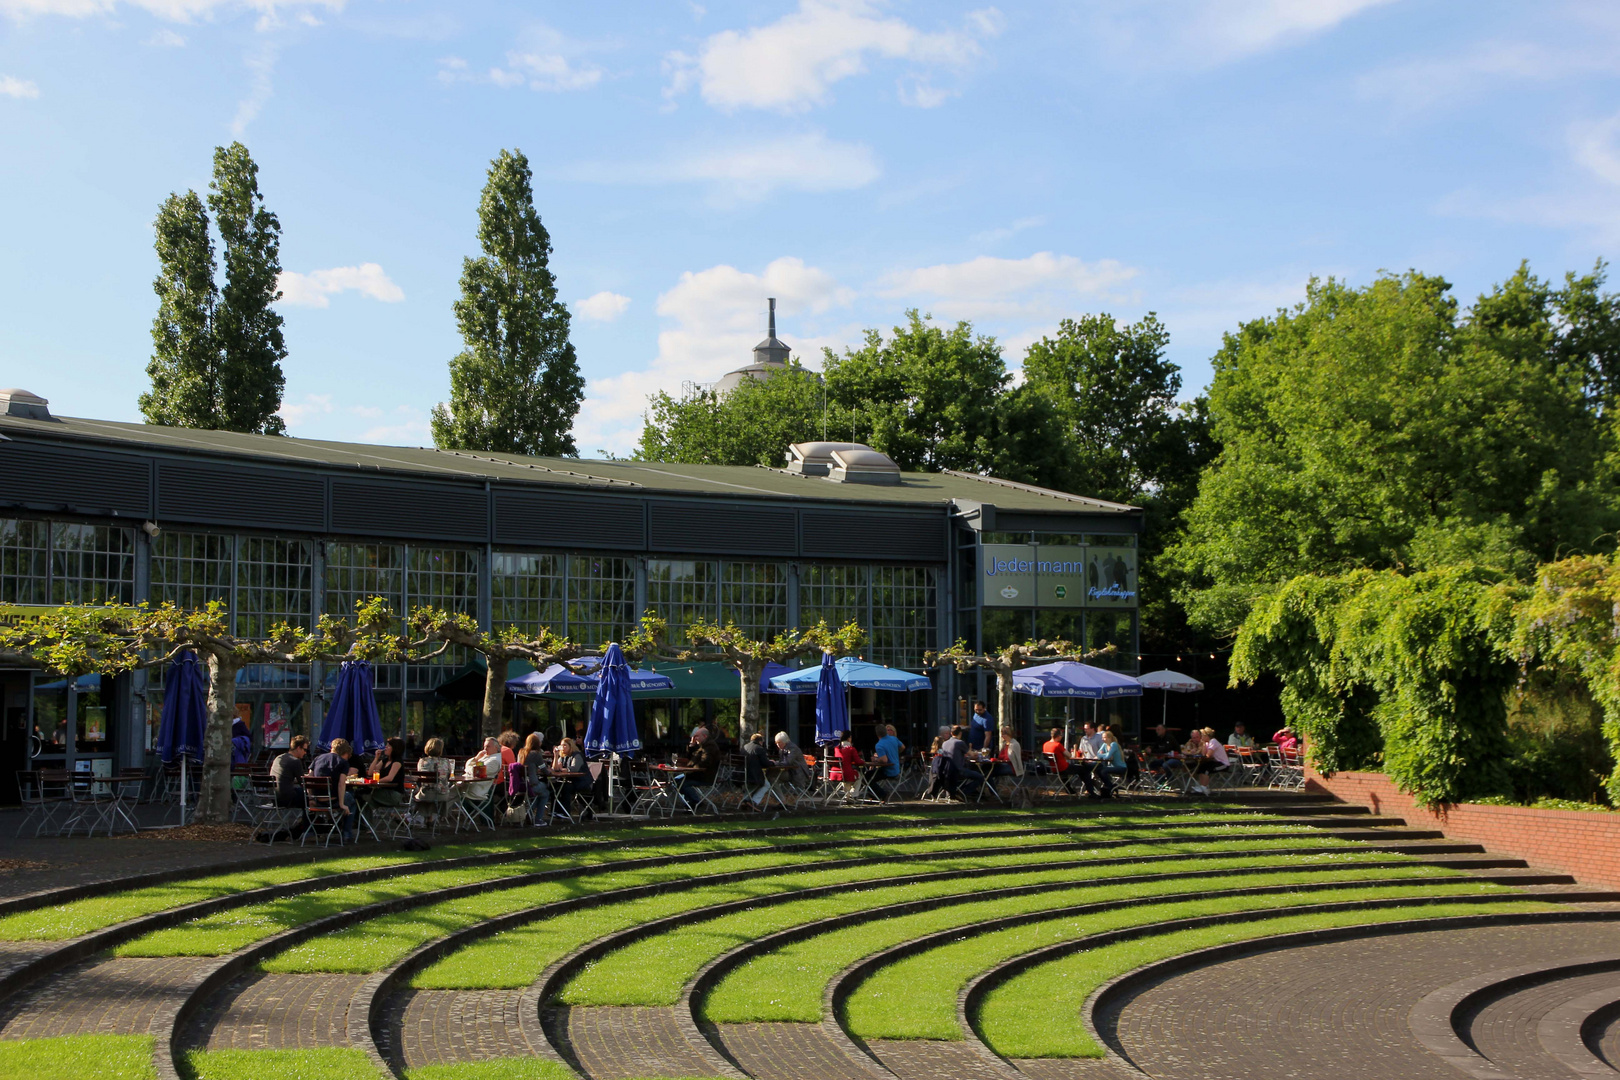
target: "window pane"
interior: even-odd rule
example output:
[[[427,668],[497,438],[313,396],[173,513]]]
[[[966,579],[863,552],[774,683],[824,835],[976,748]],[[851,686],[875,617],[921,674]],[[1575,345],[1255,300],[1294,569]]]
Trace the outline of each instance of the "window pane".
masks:
[[[647,564],[648,608],[668,622],[668,641],[672,644],[687,645],[686,628],[699,619],[714,621],[718,618],[718,588],[719,564],[712,561],[650,559]]]
[[[787,569],[785,564],[728,562],[722,565],[721,620],[732,622],[750,637],[761,640],[773,637],[787,629]]]
[[[872,643],[869,655],[874,661],[888,666],[921,670],[924,652],[936,647],[936,571],[930,567],[881,566],[872,568]]]
[[[51,602],[58,604],[84,604],[114,601],[129,603],[133,601],[133,529],[57,522],[52,524],[52,571]]]
[[[312,627],[312,545],[307,541],[257,537],[240,537],[237,550],[236,630],[243,637],[266,638],[281,622],[305,629]],[[289,690],[307,689],[311,675],[308,665],[285,666],[251,665],[244,669],[244,687]]]
[[[154,605],[167,602],[183,608],[200,608],[213,601],[230,604],[233,538],[227,535],[162,531],[152,542],[150,564],[150,599]]]
[[[568,557],[567,606],[567,635],[575,642],[595,646],[618,640],[632,632],[636,623],[634,608],[634,565],[630,559],[606,556],[573,554]]]
[[[811,627],[824,620],[830,628],[835,629],[852,620],[870,632],[869,603],[869,568],[861,565],[804,565],[800,572],[800,603],[799,620],[802,629]]]
[[[494,624],[498,627],[514,625],[531,634],[548,627],[561,634],[565,623],[563,580],[564,556],[559,554],[497,553],[493,557],[491,577]]]
[[[0,603],[17,604],[42,604],[48,601],[48,572],[49,528],[46,522],[0,518]]]
[[[418,607],[432,607],[476,617],[479,561],[477,552],[466,549],[413,547],[408,551],[407,593],[404,611]],[[470,656],[465,649],[453,648],[428,663],[410,665],[409,689],[433,689],[443,680],[446,668],[458,668],[469,662]]]
[[[327,547],[327,555],[323,611],[328,614],[352,620],[358,603],[377,595],[387,599],[397,611],[403,608],[404,550],[402,545],[347,543],[329,543]],[[401,665],[387,664],[373,667],[376,689],[399,689],[402,684]],[[327,672],[328,689],[335,684],[336,666],[328,665]],[[391,730],[385,713],[384,730]]]

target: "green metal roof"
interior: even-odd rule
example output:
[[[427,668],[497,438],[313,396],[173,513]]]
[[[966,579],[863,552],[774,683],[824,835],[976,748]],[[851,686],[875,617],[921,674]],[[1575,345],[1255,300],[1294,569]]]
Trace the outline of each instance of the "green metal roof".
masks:
[[[140,451],[248,459],[264,462],[386,474],[465,480],[487,480],[650,493],[664,491],[688,495],[757,496],[823,501],[892,504],[938,504],[956,500],[991,504],[1010,510],[1099,514],[1132,514],[1135,507],[964,473],[903,473],[900,485],[848,484],[762,467],[530,457],[418,447],[385,446],[201,430],[68,417],[40,421],[0,414],[0,433],[66,442],[110,444]]]

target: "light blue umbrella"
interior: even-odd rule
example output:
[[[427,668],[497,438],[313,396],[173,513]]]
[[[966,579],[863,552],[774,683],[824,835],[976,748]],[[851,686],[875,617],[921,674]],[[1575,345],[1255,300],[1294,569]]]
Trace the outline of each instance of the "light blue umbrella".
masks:
[[[171,764],[178,755],[181,765],[180,822],[184,825],[188,779],[187,763],[191,760],[203,761],[204,740],[208,718],[208,677],[201,662],[193,651],[180,654],[172,663],[165,677],[157,748],[162,762]]]
[[[350,742],[356,754],[368,754],[385,744],[374,693],[374,683],[370,663],[363,661],[346,661],[341,664],[331,705],[325,714],[317,742],[318,747],[329,748],[333,739],[344,738]]]
[[[1062,661],[1021,669],[1013,673],[1013,688],[1015,692],[1044,697],[1079,698],[1095,700],[1141,695],[1143,687],[1137,680],[1126,675],[1074,661]]]
[[[817,673],[816,708],[816,741],[819,746],[839,742],[845,732],[849,730],[848,707],[845,695],[845,685],[840,677],[838,667],[830,653],[824,653],[821,665],[813,670]],[[789,677],[779,677],[778,681]]]
[[[597,674],[590,672],[576,672],[561,664],[554,664],[545,669],[507,680],[506,685],[507,692],[522,696],[538,696],[548,694],[597,694],[600,680]],[[669,676],[653,671],[627,669],[631,692],[669,691],[675,689],[675,683]],[[575,661],[575,666],[590,668],[599,666],[600,658],[591,657]]]
[[[836,661],[837,675],[843,686],[855,688],[867,688],[903,692],[927,690],[933,685],[927,677],[850,657],[843,657]],[[812,667],[771,678],[771,685],[780,692],[797,693],[818,692],[821,668]],[[829,661],[828,657],[824,655],[823,668]]]
[[[635,721],[631,671],[618,644],[610,644],[601,665],[584,742],[584,749],[589,752],[605,753],[610,752],[633,756],[642,746]]]

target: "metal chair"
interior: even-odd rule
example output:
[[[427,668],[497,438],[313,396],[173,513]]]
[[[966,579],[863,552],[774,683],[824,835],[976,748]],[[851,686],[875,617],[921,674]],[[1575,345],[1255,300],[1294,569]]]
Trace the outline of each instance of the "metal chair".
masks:
[[[61,792],[48,792],[44,779],[47,773],[40,771],[18,771],[17,776],[22,808],[26,811],[15,834],[19,837],[31,821],[36,823],[34,835],[38,836],[45,830],[54,826],[56,815],[68,805]]]
[[[345,815],[339,796],[338,777],[312,777],[306,775],[303,779],[306,827],[300,837],[301,847],[312,833],[321,839],[323,847],[329,846],[334,835],[342,846],[342,828]]]

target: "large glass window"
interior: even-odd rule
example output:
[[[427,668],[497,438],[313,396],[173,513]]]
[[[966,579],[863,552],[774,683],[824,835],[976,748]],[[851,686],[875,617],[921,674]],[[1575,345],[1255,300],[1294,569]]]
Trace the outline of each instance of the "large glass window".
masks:
[[[87,604],[108,601],[133,602],[134,546],[133,530],[129,528],[56,522],[51,525],[51,604]]]
[[[174,532],[164,530],[152,541],[150,561],[150,598],[154,605],[167,602],[183,608],[200,608],[216,600],[231,606],[234,552],[234,538],[227,535]]]
[[[0,602],[14,604],[44,604],[49,596],[49,528],[46,522],[0,518]]]
[[[921,669],[924,652],[935,647],[936,601],[935,569],[928,567],[904,566],[880,566],[872,568],[872,599],[871,658],[876,662],[892,667]]]
[[[496,626],[513,625],[532,633],[546,626],[561,634],[565,627],[564,570],[565,556],[559,554],[497,553],[493,555],[491,574],[493,621]]]
[[[718,588],[719,564],[713,561],[652,559],[647,561],[647,602],[649,609],[667,621],[669,643],[679,645],[687,645],[686,628],[698,620],[715,621],[718,617]]]
[[[408,550],[407,592],[404,610],[419,607],[431,607],[476,617],[479,562],[477,552],[464,549],[413,547]],[[463,666],[470,659],[465,649],[453,648],[425,664],[410,665],[409,684],[411,689],[433,689],[443,679],[443,668]]]
[[[870,569],[863,565],[812,565],[801,566],[799,620],[801,628],[812,627],[824,620],[834,630],[853,619],[864,629],[870,631]]]
[[[600,555],[574,554],[568,557],[567,594],[567,634],[573,641],[590,645],[598,645],[621,639],[633,631],[638,619],[634,610],[635,568],[631,559]]]
[[[312,623],[312,549],[308,541],[257,537],[243,537],[239,539],[237,559],[236,632],[242,636],[265,637],[282,622],[308,629]]]
[[[762,640],[776,636],[787,628],[787,567],[778,563],[729,562],[722,564],[721,603],[721,621],[733,623],[750,637]]]
[[[385,597],[397,608],[402,606],[405,555],[403,545],[363,543],[332,543],[327,545],[323,610],[328,614],[344,618],[353,618],[357,603],[375,596]]]

